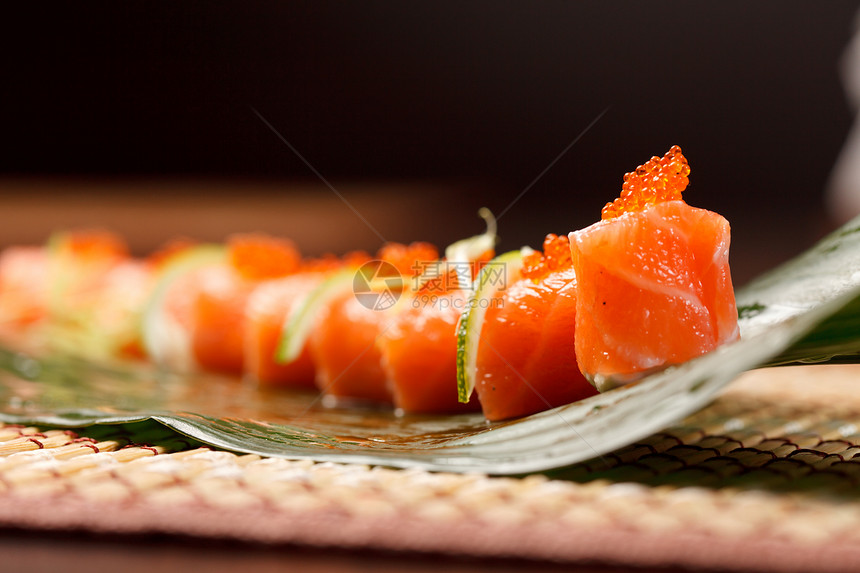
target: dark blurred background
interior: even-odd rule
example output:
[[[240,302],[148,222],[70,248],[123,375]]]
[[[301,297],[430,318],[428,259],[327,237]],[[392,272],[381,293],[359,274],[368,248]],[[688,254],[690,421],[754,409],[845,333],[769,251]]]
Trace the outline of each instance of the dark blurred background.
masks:
[[[483,204],[499,214],[503,249],[540,242],[546,232],[567,232],[597,220],[601,206],[619,194],[622,174],[678,143],[693,166],[687,202],[723,213],[733,223],[733,265],[737,283],[804,248],[831,226],[822,203],[828,176],[853,118],[839,80],[838,63],[851,34],[860,2],[782,2],[379,2],[89,3],[33,8],[7,17],[5,45],[0,241],[38,240],[50,227],[99,224],[127,233],[138,250],[145,250],[179,231],[215,239],[228,232],[256,228],[296,236],[308,252],[377,247],[381,238],[361,220],[362,216],[387,240],[429,240],[443,244],[482,230],[474,212]],[[351,203],[361,218],[315,175],[309,164]],[[305,158],[307,164],[260,119],[254,109]]]

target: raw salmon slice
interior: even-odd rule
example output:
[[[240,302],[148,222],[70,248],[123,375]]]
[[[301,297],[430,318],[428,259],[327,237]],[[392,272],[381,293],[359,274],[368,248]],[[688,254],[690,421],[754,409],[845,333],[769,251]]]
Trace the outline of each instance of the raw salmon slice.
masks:
[[[191,347],[191,333],[194,322],[194,305],[201,279],[208,269],[224,268],[227,257],[226,250],[222,245],[190,244],[177,248],[174,242],[146,259],[157,280],[144,306],[141,324],[141,334],[146,355],[159,367],[178,372],[188,372],[198,369]]]
[[[199,366],[206,370],[235,374],[243,372],[245,354],[244,327],[246,306],[254,289],[264,281],[286,276],[297,271],[301,262],[300,255],[292,241],[260,234],[240,234],[229,237],[227,241],[229,264],[223,266],[200,271],[199,280],[195,288],[192,306],[191,346],[193,355]]]
[[[58,321],[77,320],[82,313],[86,315],[94,305],[111,304],[103,298],[100,292],[105,282],[105,277],[116,267],[131,260],[124,240],[118,235],[112,232],[98,229],[86,229],[54,233],[49,240],[47,247],[49,270],[48,282],[50,311],[53,319]]]
[[[113,267],[104,275],[102,283],[98,289],[98,300],[92,302],[92,323],[91,328],[94,334],[99,334],[107,351],[126,358],[145,359],[140,327],[143,306],[154,284],[154,277],[151,267],[143,261],[136,259],[129,259]]]
[[[0,331],[13,331],[35,324],[46,317],[48,304],[48,283],[49,269],[47,252],[43,247],[29,246],[16,246],[5,249],[0,255]]]
[[[299,253],[291,241],[260,234],[241,234],[228,237],[226,254],[215,257],[207,247],[184,244],[165,247],[165,257],[157,257],[152,264],[156,267],[163,266],[170,282],[164,295],[155,302],[160,307],[153,311],[152,339],[147,349],[159,363],[173,368],[190,369],[198,368],[231,374],[241,374],[244,366],[244,324],[246,307],[252,291],[264,281],[288,275],[297,271],[301,262]],[[180,267],[170,270],[170,260]]]
[[[295,307],[319,285],[326,275],[321,272],[307,272],[265,282],[255,289],[248,301],[244,321],[244,365],[246,376],[264,386],[279,386],[315,389],[315,370],[307,343],[298,358],[288,363],[279,363],[276,359],[276,354],[285,324]]]
[[[574,348],[577,290],[576,276],[572,267],[567,236],[548,235],[544,244],[544,255],[538,252],[527,256],[519,279],[498,292],[498,299],[490,302],[481,332],[475,367],[475,386],[485,417],[492,421],[527,415],[578,400],[597,393],[581,373],[577,364]]]
[[[392,321],[398,309],[396,302],[415,275],[420,272],[422,262],[438,260],[438,251],[431,244],[418,242],[407,245],[396,243],[385,244],[377,255],[377,259],[360,266],[353,278],[348,277],[350,291],[334,297],[322,311],[310,336],[311,354],[317,369],[316,383],[322,393],[340,399],[351,399],[388,404],[393,404],[393,396],[383,365],[379,342],[384,333],[392,326]],[[371,282],[385,288],[372,287]]]
[[[190,329],[191,351],[196,364],[204,370],[232,374],[241,374],[244,366],[244,354],[243,325],[246,305],[256,283],[243,278],[227,265],[203,269],[195,273],[196,283],[190,286],[190,308],[191,316]]]
[[[457,327],[460,316],[468,301],[467,293],[460,289],[455,289],[451,292],[435,294],[418,293],[406,302],[407,307],[393,318],[390,326],[380,338],[379,344],[382,354],[384,367],[393,396],[394,405],[405,413],[452,413],[466,411],[477,411],[480,407],[476,398],[465,404],[458,401],[457,384]]]
[[[383,363],[393,395],[395,405],[401,413],[452,413],[478,410],[480,406],[476,396],[460,401],[458,385],[458,365],[460,361],[460,317],[472,302],[474,280],[488,261],[493,258],[497,241],[496,222],[491,212],[484,207],[478,213],[488,226],[484,233],[460,240],[446,247],[444,260],[429,260],[422,263],[401,311],[393,319],[391,325],[380,338],[379,345],[383,355]]]
[[[625,187],[621,197],[604,209],[604,219],[588,228],[570,234],[571,252],[578,282],[575,331],[576,356],[582,371],[601,391],[636,379],[644,374],[668,365],[681,363],[738,338],[737,314],[728,261],[730,230],[728,222],[719,214],[688,206],[679,196],[686,184],[689,168],[679,148],[675,147],[662,158],[655,158],[625,177]]]
[[[44,326],[43,337],[61,345],[60,350],[66,350],[95,359],[106,359],[118,357],[133,358],[143,357],[140,333],[141,308],[152,285],[152,273],[145,262],[130,257],[127,246],[120,236],[109,231],[94,229],[87,229],[54,233],[45,249],[48,268],[45,285],[48,293],[48,314]]]
[[[341,399],[352,399],[387,404],[392,404],[392,395],[387,383],[377,339],[385,329],[392,314],[391,310],[373,310],[363,305],[353,294],[349,293],[332,302],[321,317],[310,339],[310,350],[316,369],[316,385],[322,393]]]

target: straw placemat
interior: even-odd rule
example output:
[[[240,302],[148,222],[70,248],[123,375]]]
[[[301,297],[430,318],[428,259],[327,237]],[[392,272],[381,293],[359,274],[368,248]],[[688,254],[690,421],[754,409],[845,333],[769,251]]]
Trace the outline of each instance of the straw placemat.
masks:
[[[262,458],[206,449],[152,422],[71,430],[0,425],[0,526],[35,530],[56,529],[119,533],[161,533],[262,542],[624,564],[643,566],[679,566],[761,571],[860,570],[860,391],[860,367],[817,366],[765,370],[744,375],[708,408],[672,428],[602,458],[544,475],[504,478]]]

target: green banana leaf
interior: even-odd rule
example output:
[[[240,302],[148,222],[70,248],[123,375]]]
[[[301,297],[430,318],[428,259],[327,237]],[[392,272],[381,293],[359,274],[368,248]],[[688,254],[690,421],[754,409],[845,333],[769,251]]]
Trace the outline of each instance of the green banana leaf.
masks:
[[[761,366],[801,362],[856,361],[860,352],[860,217],[828,237],[806,253],[768,273],[737,292],[742,339],[696,359],[649,376],[637,382],[582,401],[509,422],[489,424],[481,415],[431,416],[401,416],[385,410],[323,407],[317,395],[260,389],[237,380],[208,375],[178,376],[146,366],[107,366],[55,354],[28,353],[8,345],[0,348],[0,421],[71,427],[153,420],[207,444],[229,450],[271,456],[463,472],[474,471],[492,474],[521,474],[560,467],[596,457],[655,433],[703,407],[727,384],[744,371]]]

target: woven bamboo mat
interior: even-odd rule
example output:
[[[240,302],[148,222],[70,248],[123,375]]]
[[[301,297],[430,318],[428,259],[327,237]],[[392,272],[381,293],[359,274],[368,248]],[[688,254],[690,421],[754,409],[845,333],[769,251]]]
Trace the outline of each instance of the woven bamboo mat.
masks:
[[[601,458],[546,474],[505,478],[274,459],[209,450],[152,422],[72,430],[0,425],[0,526],[34,530],[54,529],[120,533],[163,533],[260,542],[637,565],[761,571],[860,571],[860,366],[807,366],[748,372],[710,406],[676,426]]]

